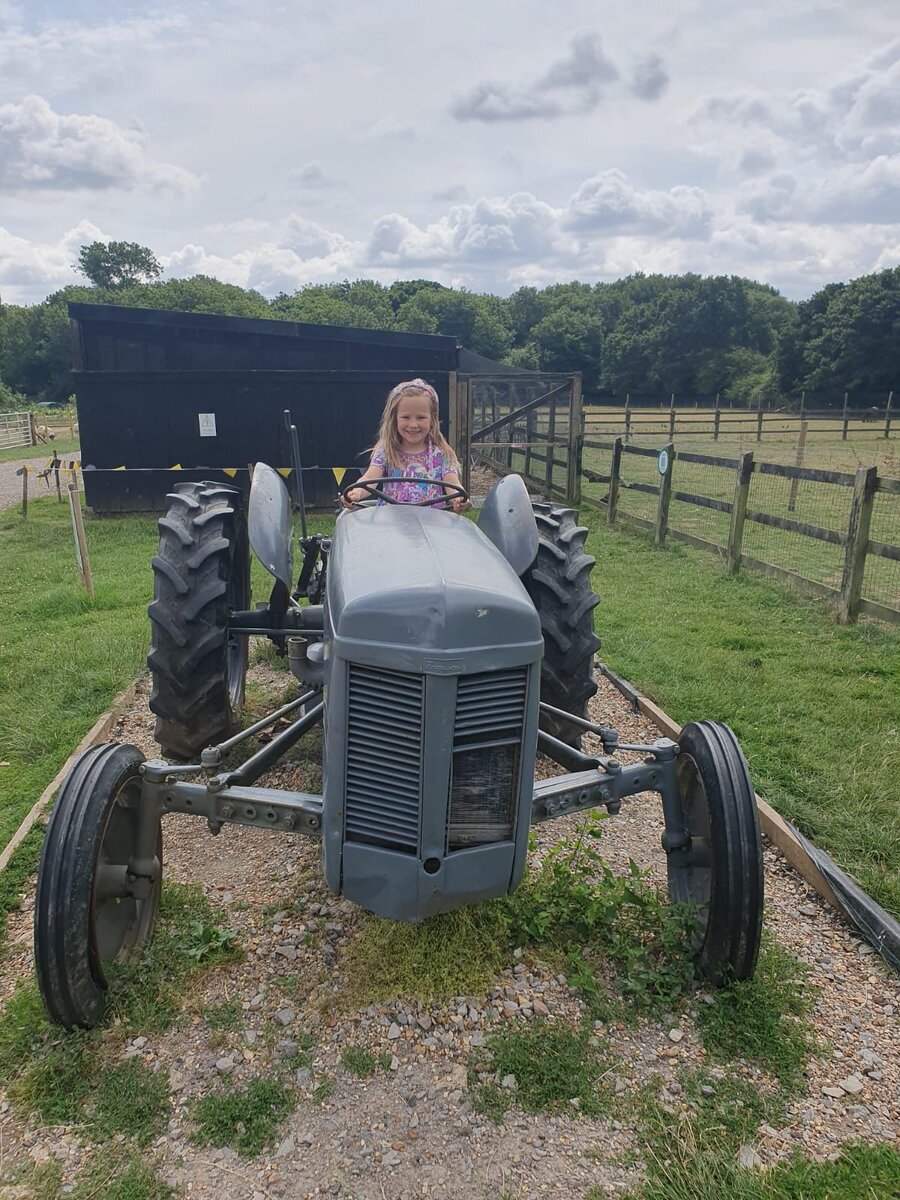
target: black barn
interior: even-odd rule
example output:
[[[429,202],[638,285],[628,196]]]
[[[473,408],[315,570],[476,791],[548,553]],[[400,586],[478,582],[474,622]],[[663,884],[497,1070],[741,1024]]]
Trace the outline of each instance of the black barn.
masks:
[[[86,503],[93,512],[163,511],[165,495],[179,479],[212,479],[248,486],[247,464],[263,460],[278,468],[290,468],[292,459],[282,414],[288,408],[299,432],[307,504],[331,507],[337,494],[334,468],[365,469],[387,392],[399,380],[421,375],[438,390],[442,430],[455,442],[455,405],[458,346],[451,337],[102,305],[69,304],[74,370]]]

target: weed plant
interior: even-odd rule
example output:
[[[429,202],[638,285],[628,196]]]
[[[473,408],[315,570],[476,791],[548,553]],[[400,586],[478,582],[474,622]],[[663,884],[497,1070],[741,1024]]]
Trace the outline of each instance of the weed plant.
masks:
[[[627,876],[616,875],[591,843],[600,837],[603,818],[593,813],[586,818],[575,840],[563,839],[552,848],[541,865],[505,903],[512,944],[545,947],[565,958],[569,977],[598,1016],[610,1016],[610,1001],[603,973],[611,967],[619,990],[635,1010],[657,1012],[672,1008],[695,979],[690,947],[693,916],[685,906],[672,905],[650,885],[632,860]]]

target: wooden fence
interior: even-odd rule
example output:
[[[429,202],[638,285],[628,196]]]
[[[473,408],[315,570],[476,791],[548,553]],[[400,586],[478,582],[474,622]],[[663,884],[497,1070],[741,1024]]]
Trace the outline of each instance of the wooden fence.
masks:
[[[26,412],[0,413],[0,448],[27,447],[32,445],[32,434],[30,413]]]
[[[841,408],[824,409],[808,408],[803,395],[796,410],[763,408],[761,400],[754,409],[725,405],[717,395],[714,406],[702,408],[671,395],[668,405],[651,408],[633,406],[630,397],[626,394],[624,406],[610,407],[591,405],[584,408],[584,429],[587,436],[622,435],[626,442],[645,436],[667,436],[671,441],[680,436],[708,438],[715,442],[726,437],[758,442],[785,434],[796,436],[805,420],[813,434],[821,433],[845,441],[852,436],[890,439],[897,418],[892,391],[883,406],[865,409],[851,408],[847,393]]]
[[[783,580],[807,592],[834,600],[840,622],[853,623],[860,613],[900,624],[900,480],[881,476],[875,466],[861,466],[854,474],[757,461],[752,451],[734,459],[681,451],[671,441],[662,451],[627,444],[621,436],[613,441],[581,440],[584,447],[607,455],[604,471],[581,464],[583,489],[571,500],[605,512],[610,524],[621,518],[653,531],[657,546],[670,537],[718,554],[728,572],[749,568]]]

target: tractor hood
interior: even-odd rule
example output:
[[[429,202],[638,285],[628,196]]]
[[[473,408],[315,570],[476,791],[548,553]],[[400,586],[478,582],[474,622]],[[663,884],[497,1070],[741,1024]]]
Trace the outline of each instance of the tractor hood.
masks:
[[[452,513],[432,508],[398,505],[387,505],[346,512],[337,521],[328,570],[327,619],[340,656],[354,659],[361,644],[390,645],[423,652],[542,645],[540,621],[525,588],[502,554],[471,521]]]

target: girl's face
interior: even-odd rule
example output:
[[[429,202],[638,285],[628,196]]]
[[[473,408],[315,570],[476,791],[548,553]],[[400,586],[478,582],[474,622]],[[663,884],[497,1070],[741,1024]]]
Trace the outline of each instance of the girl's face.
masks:
[[[410,392],[402,395],[396,409],[396,422],[398,434],[403,448],[411,452],[423,450],[431,433],[432,407],[430,397],[422,393]]]

